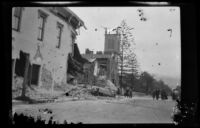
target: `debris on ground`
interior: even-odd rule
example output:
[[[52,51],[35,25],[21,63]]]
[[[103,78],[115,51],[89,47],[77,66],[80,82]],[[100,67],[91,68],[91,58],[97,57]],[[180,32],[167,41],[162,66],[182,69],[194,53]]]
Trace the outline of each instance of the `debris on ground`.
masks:
[[[106,78],[101,78],[99,79],[98,79],[96,84],[91,86],[91,85],[84,84],[80,84],[68,86],[68,91],[65,92],[66,97],[67,96],[70,96],[75,97],[79,99],[95,99],[96,96],[104,96],[115,97],[117,90],[117,89],[113,83],[109,80],[106,80]]]
[[[14,98],[20,96],[22,92],[22,89],[23,77],[15,77],[14,82],[13,81],[14,85],[12,85],[12,97]]]
[[[98,94],[99,95],[108,96],[115,97],[117,92],[117,88],[111,81],[106,79],[106,77],[99,77],[95,85],[94,87],[93,85],[93,88],[94,92]]]
[[[25,96],[21,96],[22,92],[23,77],[16,76],[13,83],[12,88],[12,99],[15,100],[23,101],[29,103],[40,103],[53,102],[60,97],[64,93],[64,89],[62,90],[56,91],[58,90],[47,90],[39,86],[31,85],[27,85],[26,88],[26,92]]]
[[[91,90],[91,89],[90,85],[78,84],[76,85],[72,85],[70,86],[69,84],[68,89],[65,93],[66,96],[72,96],[73,98],[82,99],[97,99],[92,95]]]
[[[75,84],[77,85],[70,84],[66,84],[62,86],[62,89],[58,90],[47,90],[44,88],[39,87],[41,86],[27,85],[26,88],[26,98],[25,98],[28,103],[43,103],[50,102],[65,101],[66,99],[71,97],[72,99],[70,100],[95,100],[99,98],[96,96],[115,97],[116,95],[117,89],[115,85],[109,80],[107,80],[105,76],[101,76],[103,77],[99,77],[96,82],[95,85],[83,84]],[[17,100],[21,100],[24,101],[23,99],[24,99],[21,95],[22,91],[23,77],[16,77],[14,83],[14,84],[12,87],[12,98]]]

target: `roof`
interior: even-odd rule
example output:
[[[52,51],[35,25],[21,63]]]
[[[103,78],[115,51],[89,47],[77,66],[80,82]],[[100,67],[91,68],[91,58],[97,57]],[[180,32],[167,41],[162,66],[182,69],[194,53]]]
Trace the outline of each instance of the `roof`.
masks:
[[[57,14],[63,18],[63,19],[67,21],[71,21],[74,25],[75,27],[75,29],[80,28],[82,25],[86,30],[87,28],[85,26],[83,21],[72,11],[68,8],[66,7],[49,7],[49,8],[52,12]]]
[[[65,9],[69,12],[71,13],[71,15],[77,19],[85,29],[87,29],[86,26],[85,26],[83,21],[72,11],[70,9],[66,7]]]
[[[82,57],[88,59],[88,60],[93,59],[106,58],[111,58],[111,55],[105,54],[82,54]]]

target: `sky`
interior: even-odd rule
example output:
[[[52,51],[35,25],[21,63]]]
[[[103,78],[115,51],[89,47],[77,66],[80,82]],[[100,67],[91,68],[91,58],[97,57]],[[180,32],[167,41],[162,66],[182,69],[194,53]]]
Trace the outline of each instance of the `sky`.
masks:
[[[181,52],[180,27],[180,7],[70,7],[71,10],[81,18],[84,22],[87,30],[82,27],[76,41],[81,53],[84,53],[86,48],[95,51],[104,51],[104,33],[105,31],[103,27],[108,27],[108,29],[113,29],[120,25],[121,21],[125,19],[128,25],[134,28],[131,32],[132,32],[134,39],[135,46],[134,44],[135,51],[140,68],[141,71],[146,71],[152,74],[163,76],[173,77],[180,78],[181,70]],[[144,16],[148,19],[145,21],[141,21],[139,14],[138,9],[142,9]],[[167,30],[172,28],[171,37],[170,36],[170,31]]]

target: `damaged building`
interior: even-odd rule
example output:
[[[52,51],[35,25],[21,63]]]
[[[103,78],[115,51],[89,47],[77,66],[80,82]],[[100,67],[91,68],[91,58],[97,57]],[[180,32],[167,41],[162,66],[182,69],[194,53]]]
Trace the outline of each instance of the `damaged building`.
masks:
[[[85,58],[88,60],[93,61],[92,72],[95,68],[94,67],[95,63],[97,65],[97,69],[96,74],[98,76],[105,76],[106,78],[107,79],[111,81],[115,86],[119,87],[119,83],[118,68],[118,60],[117,58],[119,53],[120,41],[120,33],[117,32],[113,34],[107,32],[107,29],[105,32],[104,52],[100,51],[97,51],[95,55],[93,52],[88,49],[86,49],[85,54],[82,54],[83,58]],[[89,77],[93,77],[90,75],[96,75],[91,73],[87,73],[85,74]]]
[[[90,62],[86,59],[81,56],[78,46],[75,42],[74,44],[74,51],[73,56],[70,52],[68,59],[68,67],[67,72],[68,76],[67,79],[67,83],[77,84],[76,83],[75,81],[78,79],[82,78],[86,79],[86,78],[82,76],[85,76],[86,72],[84,69],[85,69],[84,66],[85,65],[89,64]],[[84,81],[83,79],[82,81]]]
[[[22,77],[27,85],[33,85],[37,87],[43,87],[49,89],[54,85],[60,85],[67,82],[68,72],[67,74],[68,66],[68,61],[70,57],[74,57],[74,53],[75,41],[77,35],[79,34],[78,31],[81,26],[85,28],[84,23],[81,19],[68,8],[60,7],[13,7],[12,10],[12,70],[13,80],[18,77]]]

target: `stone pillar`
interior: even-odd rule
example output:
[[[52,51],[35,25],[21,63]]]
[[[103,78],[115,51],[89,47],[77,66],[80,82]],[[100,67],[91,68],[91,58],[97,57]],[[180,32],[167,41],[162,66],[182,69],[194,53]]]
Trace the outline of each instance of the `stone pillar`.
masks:
[[[13,59],[12,68],[12,87],[14,84],[14,77],[15,71],[16,59]]]
[[[38,87],[41,87],[42,85],[41,77],[42,71],[42,65],[40,65],[38,77]]]
[[[29,61],[29,54],[26,54],[26,58],[25,67],[24,78],[22,86],[22,95],[20,96],[25,97],[26,90],[27,84],[28,75]]]

